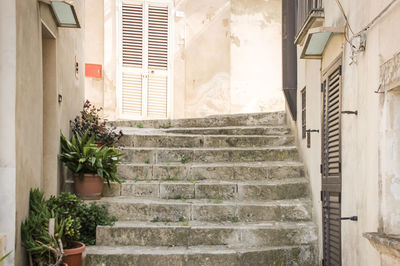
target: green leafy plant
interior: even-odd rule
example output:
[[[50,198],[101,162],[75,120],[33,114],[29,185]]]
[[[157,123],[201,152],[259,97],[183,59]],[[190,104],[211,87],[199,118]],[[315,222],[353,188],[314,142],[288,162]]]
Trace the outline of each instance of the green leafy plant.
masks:
[[[44,199],[43,192],[37,189],[35,189],[30,191],[30,204],[29,217],[21,224],[21,236],[23,245],[31,257],[35,265],[56,265],[62,261],[62,254],[60,244],[61,242],[56,239],[56,237],[49,234],[49,220],[55,216],[51,213]]]
[[[75,241],[79,241],[89,245],[94,245],[96,240],[96,227],[99,225],[115,225],[116,217],[109,215],[105,205],[99,205],[94,202],[87,204],[75,195],[70,193],[61,193],[59,197],[51,196],[49,200],[45,200],[42,192],[36,188],[30,191],[30,206],[29,217],[23,222],[21,227],[22,241],[24,246],[29,253],[35,265],[59,265],[63,256],[61,249],[73,247]],[[49,235],[49,223],[50,219],[54,219],[54,235]]]
[[[236,223],[239,222],[239,217],[235,216],[231,217],[231,219],[232,223]]]
[[[73,133],[83,136],[87,130],[90,136],[95,136],[95,142],[109,146],[113,146],[123,135],[122,130],[118,131],[116,127],[107,127],[107,121],[101,117],[102,108],[97,108],[91,103],[87,100],[84,104],[83,109],[77,117],[72,121],[70,123]]]
[[[71,141],[67,140],[65,136],[61,133],[61,150],[60,159],[73,173],[78,174],[79,178],[82,179],[84,174],[98,174],[110,187],[110,182],[114,182],[121,183],[121,180],[116,176],[117,170],[117,165],[120,161],[121,154],[114,148],[105,146],[99,147],[94,143],[95,137],[94,135],[89,135],[88,129],[82,136],[74,133]]]
[[[0,262],[4,261],[12,252],[12,251],[9,252],[5,254],[5,255],[0,258]]]
[[[67,241],[75,240],[80,241],[88,245],[94,245],[96,237],[96,227],[99,225],[108,225],[112,226],[118,219],[114,216],[110,216],[105,205],[99,205],[94,202],[87,204],[75,195],[67,192],[62,192],[58,197],[52,196],[47,202],[49,209],[64,219],[67,219],[71,216],[76,224],[73,228],[79,228],[79,233],[74,235],[74,238],[66,238]],[[72,235],[70,233],[67,237]]]
[[[166,129],[170,128],[172,126],[172,122],[169,118],[166,123],[159,125],[159,128]]]
[[[181,162],[182,164],[186,164],[189,160],[189,158],[184,155],[181,157]]]
[[[137,126],[137,128],[143,128],[145,126],[141,123],[138,123]]]

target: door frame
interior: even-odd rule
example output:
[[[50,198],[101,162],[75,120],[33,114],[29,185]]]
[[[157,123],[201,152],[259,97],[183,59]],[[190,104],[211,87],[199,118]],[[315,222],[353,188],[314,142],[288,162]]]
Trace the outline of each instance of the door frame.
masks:
[[[168,49],[167,84],[167,115],[166,119],[172,119],[173,117],[174,92],[173,88],[174,84],[173,71],[174,66],[173,53],[174,19],[173,15],[175,12],[173,2],[172,0],[116,0],[116,12],[115,16],[116,20],[116,26],[115,30],[116,36],[116,48],[117,52],[116,59],[116,113],[117,119],[147,119],[147,114],[144,116],[138,116],[134,117],[122,114],[122,14],[122,3],[133,4],[145,4],[149,3],[157,5],[168,5]],[[147,89],[143,94],[148,94]]]

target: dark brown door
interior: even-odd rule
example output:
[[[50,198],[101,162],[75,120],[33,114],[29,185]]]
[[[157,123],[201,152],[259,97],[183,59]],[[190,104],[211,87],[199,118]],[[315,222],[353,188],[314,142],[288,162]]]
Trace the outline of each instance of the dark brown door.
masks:
[[[341,58],[336,60],[328,70],[324,73],[321,87],[322,93],[322,122],[321,129],[322,133],[321,148],[321,159],[322,163],[321,167],[322,185],[321,193],[322,209],[323,239],[323,265],[341,265],[341,222],[339,219],[341,215],[341,120],[341,97],[342,83]]]

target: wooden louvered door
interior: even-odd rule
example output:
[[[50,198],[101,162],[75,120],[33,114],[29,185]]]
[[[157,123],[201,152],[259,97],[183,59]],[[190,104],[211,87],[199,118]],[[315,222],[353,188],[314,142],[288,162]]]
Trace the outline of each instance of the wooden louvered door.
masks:
[[[124,0],[121,5],[121,21],[120,25],[121,31],[120,37],[121,47],[121,54],[119,92],[119,104],[120,116],[123,118],[138,118],[142,119],[151,118],[167,118],[168,114],[168,94],[169,38],[169,7],[167,3],[158,3],[151,1],[136,1]]]
[[[321,129],[322,133],[321,146],[321,163],[322,188],[321,192],[322,210],[323,238],[323,265],[341,265],[341,222],[339,219],[341,216],[341,91],[342,87],[341,72],[341,60],[338,59],[327,71],[324,75],[321,86],[322,94],[322,110]]]

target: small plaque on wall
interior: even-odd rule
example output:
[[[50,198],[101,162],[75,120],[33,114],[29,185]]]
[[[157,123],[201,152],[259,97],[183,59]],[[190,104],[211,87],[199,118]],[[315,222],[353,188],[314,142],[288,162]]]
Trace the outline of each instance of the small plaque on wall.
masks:
[[[85,64],[85,77],[98,78],[102,78],[102,65],[96,64]]]

